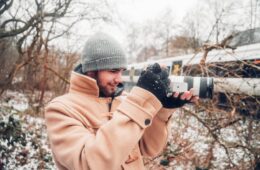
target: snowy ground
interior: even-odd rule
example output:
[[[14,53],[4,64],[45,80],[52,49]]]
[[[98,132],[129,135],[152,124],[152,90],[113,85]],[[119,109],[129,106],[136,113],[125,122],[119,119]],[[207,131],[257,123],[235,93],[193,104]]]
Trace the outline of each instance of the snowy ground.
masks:
[[[12,170],[15,169],[53,169],[54,165],[49,147],[47,143],[47,138],[46,129],[43,122],[43,119],[29,116],[19,116],[15,110],[9,110],[5,108],[1,108],[0,113],[0,133],[1,131],[0,140],[0,155],[1,159],[0,164],[0,169]]]
[[[43,119],[38,117],[33,117],[25,113],[28,108],[28,101],[25,95],[21,93],[14,92],[8,91],[5,96],[1,98],[0,107],[0,158],[0,169],[7,170],[19,169],[23,170],[40,169],[54,169],[54,164],[52,160],[52,156],[47,141],[47,137],[46,128]]]

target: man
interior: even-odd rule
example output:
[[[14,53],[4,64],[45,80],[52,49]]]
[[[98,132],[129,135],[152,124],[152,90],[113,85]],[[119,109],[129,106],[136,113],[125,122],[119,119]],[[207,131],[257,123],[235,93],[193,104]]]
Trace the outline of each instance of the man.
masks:
[[[72,73],[70,81],[70,88],[68,93],[62,96],[55,98],[46,108],[45,116],[47,128],[54,159],[57,167],[62,170],[68,169],[83,170],[89,169],[100,170],[106,170],[133,169],[135,170],[144,169],[142,158],[143,156],[154,157],[161,153],[167,142],[167,124],[174,108],[182,105],[193,97],[189,91],[181,95],[182,102],[176,98],[178,94],[175,96],[166,97],[169,90],[169,82],[167,70],[162,68],[157,64],[150,66],[141,74],[136,87],[133,88],[129,94],[122,93],[123,89],[121,76],[123,71],[127,66],[125,54],[119,44],[111,37],[103,33],[99,33],[90,38],[86,43],[81,58],[81,63]]]

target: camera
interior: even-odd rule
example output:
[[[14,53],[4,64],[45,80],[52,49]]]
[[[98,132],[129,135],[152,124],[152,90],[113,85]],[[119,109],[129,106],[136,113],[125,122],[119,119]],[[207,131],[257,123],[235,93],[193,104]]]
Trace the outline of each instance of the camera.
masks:
[[[214,81],[212,77],[200,77],[182,76],[170,76],[171,84],[170,86],[172,91],[175,92],[184,92],[189,90],[192,88],[194,89],[193,94],[202,98],[206,99],[204,98],[212,99],[214,90]]]

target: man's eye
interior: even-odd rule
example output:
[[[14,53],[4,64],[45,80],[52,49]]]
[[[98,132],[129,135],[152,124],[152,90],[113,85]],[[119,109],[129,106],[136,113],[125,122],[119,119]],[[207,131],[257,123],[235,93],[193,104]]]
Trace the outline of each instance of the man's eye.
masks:
[[[120,70],[114,69],[112,70],[110,70],[110,72],[115,73],[119,71]]]
[[[109,70],[111,73],[117,73],[122,72],[126,69],[113,69]]]

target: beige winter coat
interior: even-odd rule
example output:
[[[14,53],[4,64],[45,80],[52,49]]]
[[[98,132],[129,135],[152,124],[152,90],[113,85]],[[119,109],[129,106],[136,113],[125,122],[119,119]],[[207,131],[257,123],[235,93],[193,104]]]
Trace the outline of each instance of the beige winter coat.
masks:
[[[111,98],[103,98],[99,97],[99,91],[95,80],[91,78],[72,71],[70,88],[68,93],[62,96],[56,98],[50,102],[46,109],[45,115],[48,134],[56,166],[61,170],[69,169],[80,170],[117,170],[121,169],[130,170],[139,170],[144,169],[143,156],[153,157],[161,153],[167,142],[167,123],[170,116],[173,111],[169,110],[163,109],[161,104],[153,94],[139,87],[134,87],[129,94],[120,96],[111,101]],[[109,107],[112,103],[110,111]]]

